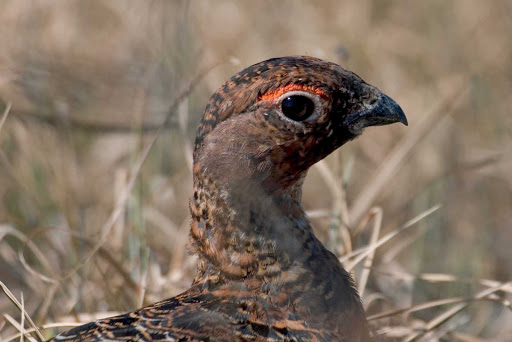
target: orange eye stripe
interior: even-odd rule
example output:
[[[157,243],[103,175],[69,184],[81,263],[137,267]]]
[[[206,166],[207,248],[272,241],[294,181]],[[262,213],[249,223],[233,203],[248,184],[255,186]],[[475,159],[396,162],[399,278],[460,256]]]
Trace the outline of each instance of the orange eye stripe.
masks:
[[[323,91],[317,87],[309,85],[294,84],[290,84],[265,93],[259,97],[259,100],[266,101],[274,100],[280,97],[284,94],[291,91],[305,91],[324,98],[327,98],[327,94]]]

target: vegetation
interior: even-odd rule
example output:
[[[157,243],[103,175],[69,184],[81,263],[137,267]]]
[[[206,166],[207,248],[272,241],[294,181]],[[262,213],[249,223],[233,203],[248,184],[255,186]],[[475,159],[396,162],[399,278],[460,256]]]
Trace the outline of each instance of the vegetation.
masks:
[[[370,319],[378,334],[407,340],[478,341],[510,341],[511,335],[512,255],[512,122],[510,117],[512,82],[512,4],[508,1],[308,1],[49,1],[3,0],[0,13],[0,213],[0,279],[5,296],[0,295],[0,340],[12,340],[36,325],[43,328],[30,339],[48,338],[58,331],[53,326],[67,326],[130,310],[176,294],[189,287],[196,263],[186,250],[189,218],[188,200],[192,193],[191,157],[195,128],[211,93],[239,69],[272,56],[312,55],[342,64],[384,91],[401,105],[409,119],[409,128],[398,125],[372,130],[316,166],[305,182],[304,203],[319,237],[353,270]]]

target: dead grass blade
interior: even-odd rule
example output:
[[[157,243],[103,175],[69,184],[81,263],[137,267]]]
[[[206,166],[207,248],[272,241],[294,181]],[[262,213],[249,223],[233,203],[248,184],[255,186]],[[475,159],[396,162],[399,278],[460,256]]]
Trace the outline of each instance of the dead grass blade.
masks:
[[[52,304],[58,289],[59,285],[60,284],[56,283],[50,286],[45,295],[43,301],[40,306],[40,308],[36,317],[36,321],[40,322],[44,320],[51,305]]]
[[[119,196],[112,212],[100,231],[102,232],[100,238],[92,249],[86,255],[79,264],[66,274],[62,279],[66,279],[72,276],[86,264],[87,264],[105,242],[115,224],[123,212],[141,169],[152,147],[164,129],[178,105],[186,98],[204,76],[220,63],[216,63],[203,69],[193,78],[191,82],[184,87],[171,106],[164,120],[159,128],[145,146],[131,169],[130,176],[124,188],[121,192]]]
[[[479,279],[464,277],[458,277],[450,274],[436,273],[424,273],[414,276],[408,273],[404,272],[389,272],[391,271],[382,272],[377,270],[376,272],[381,273],[379,274],[387,275],[408,281],[421,280],[428,282],[436,283],[443,282],[461,282],[476,283],[489,288],[493,287],[497,287],[503,285],[504,283],[496,280],[484,279]],[[512,293],[512,285],[506,285],[500,290],[508,293]]]
[[[7,103],[6,107],[3,113],[1,118],[0,119],[0,133],[1,131],[3,126],[7,118],[11,108],[11,103]]]
[[[24,324],[24,319],[26,319],[29,324],[34,330],[34,331],[39,339],[39,340],[44,342],[45,340],[44,338],[31,318],[28,314],[24,309],[24,304],[20,303],[12,293],[3,282],[0,281],[0,286],[2,290],[14,305],[16,305],[21,312],[22,314],[22,324]],[[23,327],[22,327],[18,329],[22,335],[24,335],[23,331]]]
[[[412,219],[408,221],[402,226],[387,234],[375,243],[364,247],[357,250],[344,256],[339,259],[344,265],[346,270],[350,272],[355,266],[374,250],[382,245],[405,230],[412,226],[424,218],[428,216],[438,210],[441,206],[438,204],[425,211]],[[353,257],[356,257],[353,261],[347,264],[344,264]]]
[[[7,322],[9,322],[15,329],[19,331],[18,337],[21,337],[22,335],[22,329],[20,325],[13,317],[8,314],[5,314],[3,315]]]
[[[499,302],[506,305],[506,301],[504,301],[498,297],[492,297],[491,298],[492,294],[485,298],[477,299],[473,297],[453,297],[430,301],[410,306],[410,307],[400,309],[392,310],[372,315],[367,317],[368,321],[382,319],[392,317],[398,315],[407,314],[432,308],[445,305],[454,304],[465,303],[477,301],[486,301]]]
[[[193,162],[193,146],[190,140],[187,135],[187,130],[189,115],[189,111],[188,102],[186,98],[178,105],[177,115],[178,114],[179,131],[182,137],[182,140],[184,144],[185,156],[187,162],[186,164],[190,172],[192,172]]]
[[[422,331],[418,331],[411,334],[403,341],[408,342],[415,341],[427,333],[438,327],[444,323],[462,310],[475,301],[480,300],[492,294],[497,291],[499,291],[508,286],[512,285],[512,281],[504,283],[499,286],[484,290],[478,293],[469,301],[465,303],[461,303],[454,306],[440,314],[433,319],[428,322],[425,327]]]
[[[54,328],[65,327],[70,328],[82,325],[84,323],[52,323],[50,324],[44,324],[37,328],[39,331]],[[21,337],[21,333],[16,333],[16,334],[9,336],[2,340],[0,340],[0,342],[8,342],[12,341]],[[25,330],[25,334],[29,334],[34,332],[37,330],[33,328],[30,328]]]
[[[337,228],[338,237],[340,237],[345,251],[350,253],[352,250],[352,239],[353,235],[350,230],[349,224],[348,207],[344,189],[344,185],[339,182],[337,177],[333,174],[332,170],[328,166],[324,159],[313,165],[319,172],[331,194],[333,201],[332,211],[337,218],[339,218],[339,223]],[[339,154],[335,154],[336,157]]]
[[[452,331],[451,336],[453,336],[456,341],[465,342],[489,342],[489,339],[484,339],[473,336],[466,334],[458,332],[453,332]]]
[[[8,157],[6,155],[3,150],[0,150],[0,164],[3,164],[4,169],[9,176],[27,193],[34,202],[34,203],[38,203],[38,199],[31,190],[18,176],[16,171],[13,168],[10,162]],[[11,103],[7,103],[6,107],[0,119],[0,132],[1,132],[4,124],[10,112],[11,107]]]
[[[20,330],[20,334],[21,334],[20,338],[20,342],[23,342],[23,339],[25,334],[24,330],[25,320],[25,313],[26,315],[24,303],[23,293],[21,293],[21,315]]]
[[[477,282],[484,286],[492,288],[493,287],[498,287],[503,286],[500,290],[505,292],[512,293],[512,283],[504,283],[496,280],[482,279],[478,279],[459,277],[454,276],[449,274],[433,273],[422,273],[418,278],[425,281],[434,282],[453,282],[457,281],[462,282]]]
[[[396,242],[392,249],[388,250],[381,255],[380,260],[382,264],[386,264],[392,262],[398,254],[407,249],[412,244],[418,240],[422,236],[424,232],[420,230],[415,230],[407,236],[402,238],[401,240]]]
[[[28,237],[24,234],[18,230],[7,225],[0,225],[0,242],[4,235],[9,235],[13,236],[19,240],[24,246],[22,247],[27,246],[30,250],[47,272],[52,273],[52,269],[51,264],[35,243]],[[35,270],[29,266],[24,257],[21,248],[18,254],[20,261],[26,270],[33,275],[39,278],[43,281],[49,283],[57,283],[54,277],[47,276]]]
[[[36,204],[36,209],[40,202],[38,196],[34,192],[31,187],[27,186],[24,181],[20,178],[18,173],[13,167],[4,151],[0,148],[0,164],[3,168],[3,170],[29,197],[32,202]]]
[[[19,259],[24,268],[31,274],[45,282],[52,284],[44,300],[40,310],[40,314],[44,314],[51,303],[49,302],[54,295],[59,283],[65,278],[59,278],[53,271],[49,262],[44,255],[38,248],[36,244],[28,237],[16,229],[5,225],[0,225],[0,242],[2,238],[2,234],[7,234],[12,235],[19,239],[23,244],[18,253]],[[107,249],[100,247],[98,251],[98,254],[117,271],[122,278],[125,286],[137,292],[139,291],[139,286],[134,282],[129,273],[119,261]],[[28,247],[46,271],[52,273],[52,276],[47,275],[37,271],[30,266],[25,259],[23,249],[26,245]],[[73,232],[65,232],[70,234],[75,238],[88,245],[95,245],[96,242]],[[33,232],[34,234],[45,230],[52,229],[52,227],[42,227]]]
[[[372,229],[372,233],[370,239],[369,244],[372,245],[377,243],[381,228],[382,222],[383,212],[380,207],[373,207],[370,211],[368,220],[374,219],[374,224]],[[371,269],[376,249],[372,249],[370,253],[368,254],[364,263],[363,267],[358,284],[358,291],[361,297],[363,296],[364,292]]]

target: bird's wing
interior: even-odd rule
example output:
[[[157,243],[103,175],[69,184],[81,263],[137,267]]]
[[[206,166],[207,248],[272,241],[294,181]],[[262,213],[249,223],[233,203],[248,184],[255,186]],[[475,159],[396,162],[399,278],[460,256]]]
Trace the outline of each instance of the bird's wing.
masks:
[[[205,341],[209,339],[210,327],[215,327],[228,338],[234,333],[228,329],[231,322],[220,313],[208,308],[207,302],[200,297],[182,298],[175,298],[162,301],[136,311],[122,315],[95,321],[75,328],[56,336],[50,341],[65,341],[69,342],[78,341]]]
[[[90,341],[319,341],[324,340],[319,332],[303,326],[302,322],[289,320],[273,320],[271,324],[260,320],[243,301],[236,302],[213,296],[209,293],[196,296],[171,298],[133,312],[118,316],[95,321],[72,329],[55,337],[51,341],[59,342]]]

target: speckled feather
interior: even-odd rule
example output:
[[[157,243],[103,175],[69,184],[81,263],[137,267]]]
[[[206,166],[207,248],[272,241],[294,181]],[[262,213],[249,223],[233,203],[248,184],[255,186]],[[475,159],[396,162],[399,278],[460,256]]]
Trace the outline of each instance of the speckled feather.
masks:
[[[361,134],[364,127],[406,121],[404,114],[396,103],[354,74],[335,64],[309,57],[285,57],[267,60],[244,69],[229,80],[211,97],[199,126],[194,150],[194,195],[190,202],[191,224],[189,249],[198,256],[198,270],[190,289],[177,296],[124,315],[92,322],[56,336],[53,341],[157,341],[370,341],[370,336],[363,308],[351,278],[334,255],[326,249],[314,235],[301,204],[301,188],[308,169],[343,144]],[[301,121],[294,121],[284,115],[281,109],[282,99],[297,91],[313,99],[315,112]]]

